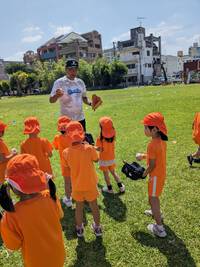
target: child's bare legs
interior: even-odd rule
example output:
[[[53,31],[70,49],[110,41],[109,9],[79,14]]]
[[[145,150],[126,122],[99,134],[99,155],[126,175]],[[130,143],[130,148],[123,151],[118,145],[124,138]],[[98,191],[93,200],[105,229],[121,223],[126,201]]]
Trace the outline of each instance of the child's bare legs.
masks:
[[[71,181],[70,177],[64,177],[65,189],[65,194],[69,200],[71,197],[71,192],[72,194],[71,185]]]
[[[99,208],[97,202],[97,200],[96,200],[89,202],[89,205],[92,211],[92,213],[95,224],[97,227],[100,226],[100,215]]]
[[[76,208],[75,212],[76,226],[79,228],[81,228],[83,223],[83,212],[84,202],[76,201]]]
[[[110,172],[114,178],[117,183],[121,183],[120,177],[118,175],[115,171],[114,169],[112,170],[110,170]]]
[[[109,172],[110,171],[106,170],[104,171],[103,171],[105,182],[106,180],[107,187],[111,185],[109,174]]]
[[[158,197],[155,197],[149,196],[149,204],[150,204],[153,216],[157,224],[158,225],[162,225],[162,222],[160,208],[160,201]]]
[[[200,158],[200,146],[196,152],[192,154],[192,157],[196,158]]]

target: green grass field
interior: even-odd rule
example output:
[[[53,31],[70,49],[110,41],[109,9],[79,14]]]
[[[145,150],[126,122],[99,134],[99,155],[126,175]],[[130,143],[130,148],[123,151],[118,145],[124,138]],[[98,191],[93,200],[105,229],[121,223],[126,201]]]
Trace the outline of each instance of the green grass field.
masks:
[[[117,169],[126,187],[126,193],[122,195],[117,194],[117,186],[113,183],[116,194],[112,196],[99,196],[99,203],[104,231],[103,237],[96,239],[90,228],[92,217],[89,208],[85,207],[85,215],[87,224],[85,232],[85,239],[77,240],[74,230],[74,209],[64,208],[65,216],[62,222],[66,248],[68,254],[65,266],[104,267],[112,266],[116,267],[151,266],[189,267],[200,266],[200,168],[197,164],[190,168],[186,160],[186,155],[197,149],[191,138],[191,127],[195,111],[200,111],[200,85],[177,85],[173,86],[134,88],[119,90],[98,91],[97,94],[101,96],[104,102],[100,108],[94,112],[84,105],[88,131],[96,138],[99,132],[98,121],[101,116],[108,115],[113,118],[117,134]],[[165,217],[165,223],[168,235],[166,239],[159,239],[148,233],[146,226],[153,221],[142,213],[148,207],[147,180],[135,181],[128,180],[125,176],[121,174],[122,160],[134,161],[136,152],[144,152],[149,139],[144,135],[140,121],[148,112],[161,111],[165,117],[169,135],[167,159],[167,176],[166,185],[161,198],[161,207]],[[0,99],[0,119],[9,124],[9,127],[4,138],[8,146],[19,148],[20,143],[25,137],[23,133],[23,120],[28,116],[33,115],[38,117],[41,123],[41,136],[52,140],[56,132],[56,123],[59,112],[59,104],[48,104],[48,96],[29,96],[21,98],[6,98]],[[16,252],[8,256],[0,239],[0,266],[7,267],[17,267],[22,266],[20,253]],[[59,197],[63,197],[63,181],[61,176],[58,155],[56,150],[51,161],[56,177],[56,183]],[[103,177],[97,167],[100,187],[104,185]],[[87,93],[90,97],[92,92]]]

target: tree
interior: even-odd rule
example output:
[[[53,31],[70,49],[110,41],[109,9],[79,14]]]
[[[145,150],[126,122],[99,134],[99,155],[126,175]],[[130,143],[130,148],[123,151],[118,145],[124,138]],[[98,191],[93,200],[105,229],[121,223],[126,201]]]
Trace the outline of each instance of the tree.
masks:
[[[14,86],[10,88],[12,88],[12,90],[17,90],[17,94],[18,96],[22,96],[26,91],[27,82],[28,74],[24,72],[20,71],[13,73],[11,76],[10,82],[11,86]]]
[[[4,94],[10,95],[10,90],[9,81],[3,80],[0,82],[0,90],[2,95],[6,95]]]
[[[5,67],[6,73],[11,74],[12,74],[16,72],[20,71],[28,73],[30,73],[34,72],[33,68],[23,63],[10,63]]]
[[[106,86],[110,84],[110,68],[109,64],[105,58],[99,58],[93,63],[92,67],[92,71],[94,79],[94,85],[97,86]]]
[[[117,60],[116,60],[111,63],[111,82],[113,86],[115,86],[121,83],[123,80],[124,75],[126,75],[128,71],[128,69],[126,65],[124,63]]]
[[[80,59],[79,62],[78,77],[84,81],[87,87],[92,86],[93,84],[93,78],[92,69],[92,65],[88,63],[84,60]]]

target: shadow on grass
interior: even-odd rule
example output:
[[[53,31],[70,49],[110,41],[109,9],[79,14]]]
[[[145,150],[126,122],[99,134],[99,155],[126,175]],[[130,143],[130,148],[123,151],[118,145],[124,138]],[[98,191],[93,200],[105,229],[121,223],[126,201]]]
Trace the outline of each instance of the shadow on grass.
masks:
[[[94,241],[90,242],[86,242],[84,238],[79,238],[77,248],[76,246],[77,259],[73,267],[111,267],[111,264],[107,261],[105,257],[106,255],[106,249],[102,242],[102,237],[97,237]]]
[[[103,202],[105,206],[106,207],[102,210],[105,212],[111,217],[115,220],[121,222],[125,221],[126,220],[126,216],[127,208],[126,206],[121,199],[120,196],[122,196],[122,193],[111,194],[102,192],[104,199],[103,197]],[[102,187],[101,185],[97,185],[100,186],[98,187],[102,189]]]
[[[166,256],[168,264],[169,267],[195,267],[196,265],[191,255],[183,241],[178,237],[176,235],[171,229],[171,228],[165,225],[166,230],[168,235],[167,237],[162,239],[157,237],[155,237],[151,234],[146,233],[144,232],[140,232],[132,233],[132,235],[136,240],[142,244],[142,245],[159,249],[160,252]]]
[[[0,238],[0,246],[4,245],[3,244],[3,240],[1,239],[1,235]]]

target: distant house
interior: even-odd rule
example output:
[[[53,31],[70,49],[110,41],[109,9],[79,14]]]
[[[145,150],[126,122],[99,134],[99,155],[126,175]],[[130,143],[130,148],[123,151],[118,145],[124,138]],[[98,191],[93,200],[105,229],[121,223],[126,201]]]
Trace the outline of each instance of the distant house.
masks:
[[[97,57],[102,56],[102,48],[101,35],[97,31],[93,31],[83,34],[79,34],[74,32],[56,37],[51,38],[51,39],[37,49],[38,58],[43,61],[48,60],[57,60],[62,57],[67,58],[72,57],[78,59],[82,58],[89,62],[94,61]]]

